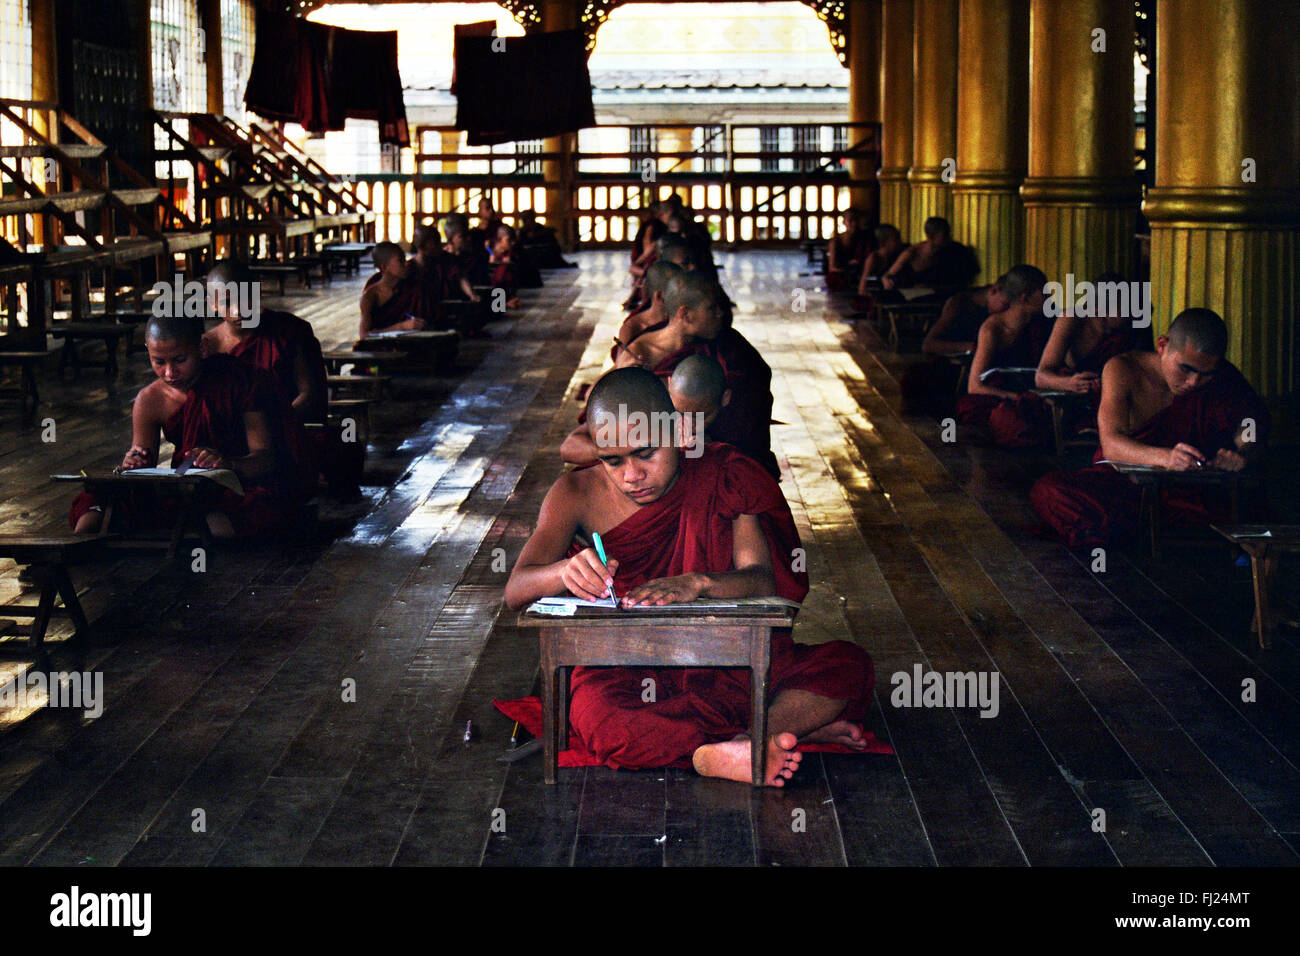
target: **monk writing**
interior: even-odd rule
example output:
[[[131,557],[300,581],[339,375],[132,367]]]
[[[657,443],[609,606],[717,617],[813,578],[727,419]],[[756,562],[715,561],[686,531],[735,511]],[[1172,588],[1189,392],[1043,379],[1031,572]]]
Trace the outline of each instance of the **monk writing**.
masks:
[[[174,445],[171,465],[233,470],[243,486],[243,496],[213,484],[201,502],[210,531],[217,538],[248,537],[283,530],[294,521],[305,492],[316,482],[315,471],[292,453],[306,446],[304,440],[291,441],[286,431],[295,423],[276,413],[280,406],[270,375],[226,354],[201,357],[202,320],[172,316],[153,316],[146,325],[146,348],[157,379],[138,393],[133,408],[133,441],[120,466],[123,471],[156,465],[162,436]],[[77,533],[95,533],[101,529],[102,507],[92,494],[83,493],[74,501],[70,522]],[[130,524],[147,527],[165,519],[166,503],[134,494],[126,507]]]
[[[1098,422],[1101,445],[1096,459],[1185,471],[1204,468],[1238,471],[1259,454],[1267,434],[1268,414],[1257,394],[1237,369],[1225,359],[1228,336],[1223,320],[1211,310],[1195,308],[1182,311],[1157,341],[1155,352],[1133,351],[1113,357],[1103,368]],[[1138,486],[1106,463],[1073,472],[1053,472],[1040,479],[1031,490],[1030,501],[1039,517],[1072,547],[1094,546],[1133,535],[1139,525],[1141,496]],[[1225,507],[1196,489],[1170,488],[1162,492],[1162,506],[1173,522],[1185,524],[1207,524],[1227,514]]]
[[[808,590],[806,574],[791,570],[790,554],[799,537],[777,484],[752,462],[724,446],[710,446],[699,459],[683,457],[681,428],[666,441],[647,440],[637,423],[673,415],[673,407],[661,380],[643,369],[613,370],[594,385],[588,404],[600,450],[600,464],[565,474],[551,488],[542,505],[536,529],[524,547],[506,585],[506,602],[516,610],[543,596],[570,594],[592,601],[611,591],[624,606],[643,606],[774,594],[800,601]],[[725,669],[576,668],[571,679],[570,744],[614,768],[692,767],[702,775],[746,782],[750,781],[749,672]],[[869,656],[853,644],[795,645],[786,632],[773,636],[764,781],[782,787],[799,766],[798,742],[817,740],[863,749],[862,721],[870,698],[873,675]],[[606,566],[587,543],[595,532],[602,536],[609,562]],[[657,687],[653,703],[642,700],[647,678]]]
[[[917,286],[929,288],[945,296],[968,286],[979,271],[978,261],[970,248],[952,239],[950,224],[943,217],[931,217],[922,225],[927,239],[908,248],[900,254],[881,278],[882,285],[888,290]]]
[[[949,414],[956,399],[962,371],[961,365],[952,359],[975,350],[979,329],[990,314],[1001,313],[1009,304],[1009,300],[998,284],[957,292],[946,300],[940,315],[924,340],[921,350],[932,359],[910,365],[899,379],[900,392],[906,407],[942,415]]]
[[[359,338],[363,339],[374,332],[419,330],[424,328],[426,323],[423,313],[429,310],[424,293],[425,286],[415,277],[408,275],[408,265],[401,247],[391,241],[376,244],[372,254],[375,266],[379,271],[378,279],[364,289],[360,303],[361,316]]]
[[[665,261],[654,263],[646,272],[643,290],[645,302],[641,308],[628,316],[620,327],[615,343],[611,351],[611,358],[616,360],[620,351],[630,342],[644,332],[660,328],[667,323],[668,317],[664,303],[664,294],[671,279],[681,273],[682,269],[674,263]]]
[[[986,377],[986,372],[1006,368],[1036,368],[1050,332],[1051,321],[1042,314],[1046,275],[1032,265],[1017,265],[997,281],[997,285],[1010,304],[1003,311],[988,318],[980,327],[968,381],[968,393],[959,399],[956,406],[957,419],[963,424],[990,427],[995,443],[1007,447],[1031,447],[1046,441],[1050,433],[1050,417],[1035,394],[1015,390],[1014,381],[998,373]]]

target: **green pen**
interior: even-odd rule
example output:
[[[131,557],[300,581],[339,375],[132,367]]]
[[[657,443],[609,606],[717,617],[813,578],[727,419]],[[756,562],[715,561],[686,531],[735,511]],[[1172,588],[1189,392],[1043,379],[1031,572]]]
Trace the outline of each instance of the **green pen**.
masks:
[[[593,532],[592,535],[593,542],[601,562],[608,567],[608,559],[599,533]],[[619,606],[615,596],[611,584],[608,588],[609,595],[615,602],[615,606]]]

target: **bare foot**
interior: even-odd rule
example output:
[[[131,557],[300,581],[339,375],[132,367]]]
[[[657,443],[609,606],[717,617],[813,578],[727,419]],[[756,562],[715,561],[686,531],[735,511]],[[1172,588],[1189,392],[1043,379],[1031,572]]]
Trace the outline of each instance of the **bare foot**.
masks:
[[[751,746],[750,738],[742,736],[730,741],[702,746],[693,754],[693,767],[703,776],[716,777],[746,783],[752,782]],[[799,741],[792,733],[782,733],[770,737],[766,748],[764,781],[767,786],[781,787],[793,775],[803,755],[793,750]]]
[[[836,720],[804,736],[802,741],[831,744],[838,744],[860,750],[866,748],[865,734],[859,725],[846,721]]]

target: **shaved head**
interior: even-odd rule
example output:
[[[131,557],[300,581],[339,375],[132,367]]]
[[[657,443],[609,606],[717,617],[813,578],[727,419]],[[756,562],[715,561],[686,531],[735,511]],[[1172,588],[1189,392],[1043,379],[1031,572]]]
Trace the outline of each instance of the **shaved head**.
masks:
[[[217,283],[227,284],[234,283],[251,283],[256,281],[254,275],[246,264],[236,259],[224,259],[214,264],[205,277],[208,284]]]
[[[665,307],[669,316],[673,316],[683,307],[691,310],[720,299],[720,288],[712,278],[701,272],[683,271],[670,280],[664,294]]]
[[[684,269],[692,262],[692,255],[690,247],[684,242],[675,238],[666,237],[659,240],[659,259],[677,264]]]
[[[399,257],[404,258],[405,254],[399,245],[388,241],[376,243],[372,251],[372,260],[376,268],[381,270],[391,261]]]
[[[1178,352],[1189,347],[1209,357],[1222,358],[1226,355],[1228,340],[1227,328],[1222,318],[1212,310],[1203,308],[1191,308],[1183,311],[1173,320],[1167,333],[1169,344]]]
[[[158,342],[176,342],[198,346],[204,331],[203,319],[187,316],[163,314],[151,316],[146,326],[146,339]]]
[[[661,260],[652,264],[646,271],[644,283],[644,289],[647,295],[652,295],[656,293],[665,293],[669,283],[675,276],[679,275],[684,271],[675,263],[669,261]]]
[[[720,364],[714,359],[705,355],[695,354],[687,357],[678,363],[669,380],[668,388],[675,401],[685,399],[693,406],[700,406],[715,409],[721,406],[726,386],[725,374]]]
[[[650,370],[637,367],[627,367],[607,372],[593,387],[587,401],[587,414],[589,427],[594,435],[604,421],[623,419],[634,413],[649,416],[671,414],[675,409],[664,382]]]

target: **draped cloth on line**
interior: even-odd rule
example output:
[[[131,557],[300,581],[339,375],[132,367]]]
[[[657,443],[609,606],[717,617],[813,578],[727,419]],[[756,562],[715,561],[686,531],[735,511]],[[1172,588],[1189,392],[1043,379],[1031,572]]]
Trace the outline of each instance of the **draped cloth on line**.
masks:
[[[800,542],[789,508],[776,483],[750,459],[726,445],[711,444],[698,459],[682,458],[678,479],[661,499],[645,506],[602,536],[608,554],[619,561],[614,590],[619,597],[646,581],[693,572],[721,572],[733,568],[732,521],[741,514],[756,515],[769,545],[777,595],[798,601],[808,593],[807,573],[791,571],[791,554]],[[698,746],[732,739],[749,728],[750,680],[748,670],[725,668],[575,668],[571,679],[570,746],[582,759],[617,768],[687,767]],[[842,719],[861,723],[869,705],[873,676],[870,657],[856,645],[841,641],[818,645],[795,645],[787,629],[773,633],[769,690],[772,697],[786,689],[802,689],[847,703]],[[655,682],[655,701],[647,702],[641,698],[647,677]],[[569,554],[577,553],[583,545],[575,541]]]
[[[1141,491],[1128,477],[1106,464],[1096,464],[1076,471],[1055,471],[1043,476],[1031,489],[1029,500],[1040,520],[1071,548],[1093,547],[1132,537],[1140,525]],[[1255,420],[1257,441],[1265,443],[1270,417],[1260,398],[1235,366],[1223,360],[1214,379],[1203,387],[1176,397],[1173,402],[1133,433],[1133,440],[1156,447],[1171,448],[1183,441],[1212,459],[1219,450],[1232,447],[1235,436],[1246,418]],[[1227,502],[1212,490],[1174,486],[1161,491],[1162,520],[1177,525],[1205,525],[1228,517]],[[1095,460],[1104,457],[1099,448]]]

